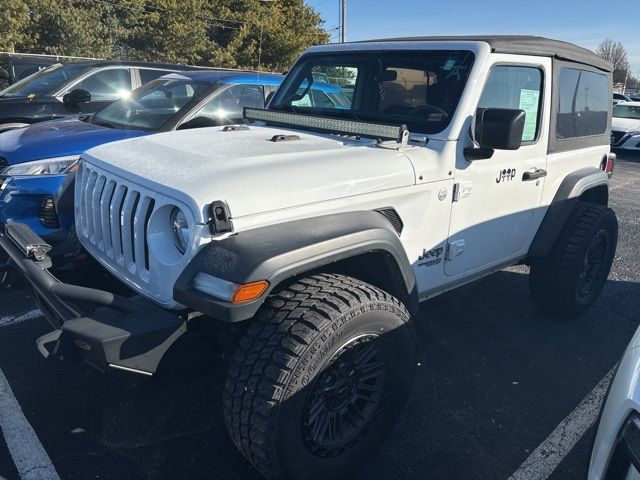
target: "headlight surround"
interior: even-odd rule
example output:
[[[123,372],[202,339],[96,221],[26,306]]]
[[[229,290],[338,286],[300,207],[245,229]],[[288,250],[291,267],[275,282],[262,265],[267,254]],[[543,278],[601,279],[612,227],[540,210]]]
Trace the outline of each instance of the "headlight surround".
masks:
[[[170,224],[173,235],[176,248],[183,254],[185,253],[189,244],[189,239],[190,237],[188,221],[183,211],[179,207],[174,207],[170,215]]]
[[[24,176],[47,175],[65,174],[75,171],[78,165],[79,155],[72,155],[38,160],[5,167],[0,173],[0,175],[7,176]]]

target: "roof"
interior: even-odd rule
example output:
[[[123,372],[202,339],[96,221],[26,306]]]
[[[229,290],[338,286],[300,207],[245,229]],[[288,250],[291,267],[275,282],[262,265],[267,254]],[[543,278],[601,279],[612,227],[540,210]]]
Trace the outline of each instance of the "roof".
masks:
[[[617,103],[614,107],[619,105],[622,106],[627,106],[640,107],[640,101],[624,101]]]
[[[588,49],[566,42],[536,36],[510,35],[480,36],[433,36],[377,39],[355,43],[384,42],[411,42],[460,41],[474,41],[487,43],[490,47],[492,52],[550,57],[575,62],[592,66],[610,73],[613,69],[611,64]]]
[[[94,68],[106,66],[144,67],[151,68],[163,68],[175,70],[195,70],[203,67],[198,67],[178,64],[156,63],[151,62],[131,61],[107,60],[82,60],[78,61],[66,62],[67,65],[77,63],[90,68]]]
[[[232,83],[259,83],[279,85],[282,81],[284,77],[282,75],[260,72],[243,72],[235,70],[196,70],[184,72],[167,74],[162,78],[177,78],[181,79],[188,78],[193,80],[197,80],[209,83],[223,82]]]

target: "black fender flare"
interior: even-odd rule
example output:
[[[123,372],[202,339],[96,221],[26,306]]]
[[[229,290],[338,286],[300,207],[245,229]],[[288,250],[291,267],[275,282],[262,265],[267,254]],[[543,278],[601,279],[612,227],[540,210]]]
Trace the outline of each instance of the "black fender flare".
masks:
[[[269,292],[289,279],[351,257],[372,252],[381,252],[392,263],[395,280],[406,294],[407,307],[414,312],[417,308],[418,298],[413,270],[398,235],[391,224],[381,213],[374,211],[356,211],[331,214],[260,227],[237,233],[220,240],[215,240],[201,249],[176,282],[174,286],[174,299],[189,308],[203,313],[221,321],[232,322],[249,319],[257,312]],[[200,272],[237,284],[266,280],[270,283],[267,292],[257,300],[236,304],[226,303],[193,288],[193,279]]]
[[[584,193],[594,188],[604,186],[608,188],[608,176],[606,172],[596,168],[585,168],[576,171],[566,176],[560,185],[545,215],[530,247],[527,257],[532,259],[545,257],[550,251],[561,232],[575,204]]]

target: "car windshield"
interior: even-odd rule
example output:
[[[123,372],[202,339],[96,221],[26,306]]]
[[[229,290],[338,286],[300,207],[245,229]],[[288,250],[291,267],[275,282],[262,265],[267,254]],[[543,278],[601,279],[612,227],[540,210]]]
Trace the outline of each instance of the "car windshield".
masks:
[[[4,90],[0,92],[0,97],[12,97],[41,96],[49,94],[54,94],[59,87],[72,77],[87,69],[87,66],[80,64],[71,64],[65,65],[57,64],[39,71],[10,86]]]
[[[159,128],[172,117],[180,112],[186,104],[196,97],[200,97],[210,88],[210,84],[193,80],[175,79],[158,79],[135,91],[127,98],[123,98],[111,104],[96,114],[90,122],[116,128],[130,129],[155,130]]]
[[[284,85],[276,94],[269,109],[384,123],[406,124],[410,131],[424,133],[437,133],[446,128],[457,106],[473,63],[474,55],[468,51],[434,51],[420,52],[359,52],[341,53],[329,56],[311,54],[301,60],[288,75]]]
[[[621,118],[636,119],[640,120],[640,105],[628,105],[618,104],[613,107],[613,117]]]

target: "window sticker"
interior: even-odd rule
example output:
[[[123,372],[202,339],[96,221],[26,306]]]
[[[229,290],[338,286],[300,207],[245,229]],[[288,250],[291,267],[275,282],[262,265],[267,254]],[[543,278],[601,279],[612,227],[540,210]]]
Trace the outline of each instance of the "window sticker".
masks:
[[[535,90],[521,89],[520,95],[519,108],[524,111],[526,115],[522,141],[532,141],[535,139],[537,123],[540,91]]]

